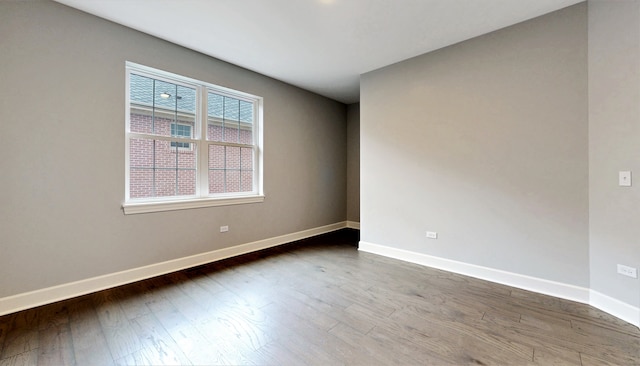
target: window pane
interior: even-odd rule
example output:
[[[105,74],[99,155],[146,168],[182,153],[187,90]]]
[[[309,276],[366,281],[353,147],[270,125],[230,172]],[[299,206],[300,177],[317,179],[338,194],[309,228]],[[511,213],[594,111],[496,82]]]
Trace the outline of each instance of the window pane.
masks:
[[[238,118],[239,112],[239,100],[232,98],[224,97],[224,133],[223,140],[226,142],[239,143],[239,122]]]
[[[226,173],[226,188],[227,192],[239,192],[243,190],[241,190],[240,179],[240,171],[238,170],[227,170]]]
[[[176,166],[176,148],[171,146],[171,142],[162,140],[154,140],[154,144],[155,148],[153,153],[154,155],[154,165],[156,168],[167,169],[171,169],[175,170]]]
[[[208,116],[213,117],[219,119],[223,119],[223,108],[224,96],[217,94],[209,92],[207,97],[208,103]]]
[[[225,169],[225,156],[224,158],[225,150],[225,146],[211,145],[209,147],[209,169]]]
[[[254,112],[253,103],[248,102],[244,101],[240,101],[240,140],[239,142],[243,144],[253,144],[253,126]]]
[[[249,145],[253,145],[253,136],[252,125],[242,122],[240,122],[240,128],[239,143]]]
[[[227,146],[225,155],[226,169],[240,169],[240,149],[239,147],[235,147]]]
[[[193,148],[191,149],[186,149],[178,148],[177,154],[175,151],[175,147],[172,148],[172,155],[177,157],[177,165],[178,169],[183,170],[187,169],[196,170],[196,158],[197,144],[192,142]]]
[[[141,198],[146,198],[153,197],[153,169],[145,168],[138,168],[130,167],[130,196],[132,199]]]
[[[209,194],[225,193],[224,170],[209,170]]]
[[[238,99],[233,98],[224,96],[224,119],[231,121],[238,121],[240,102]]]
[[[146,139],[130,138],[130,166],[138,168],[153,168],[153,154],[154,140]]]
[[[254,116],[254,112],[253,103],[245,101],[240,101],[240,121],[249,124],[253,124]]]
[[[178,170],[178,191],[177,195],[182,196],[188,196],[196,194],[196,169],[190,169],[186,170],[180,169],[182,170]]]
[[[241,171],[241,190],[244,192],[249,192],[253,191],[253,171]]]
[[[172,133],[172,124],[179,123],[190,127],[192,131],[195,124],[196,108],[195,104],[196,98],[196,89],[134,74],[130,75],[130,132],[153,134],[164,136],[177,136]],[[193,137],[193,131],[188,136]]]
[[[207,129],[207,139],[211,141],[215,141],[218,142],[222,141],[223,137],[223,128],[221,122],[217,123],[217,122],[214,123],[210,118],[209,121]]]
[[[155,191],[155,196],[158,197],[176,196],[177,184],[177,173],[176,169],[163,169],[159,168],[154,171]]]
[[[252,170],[253,168],[253,149],[251,148],[241,148],[241,169],[244,170]]]

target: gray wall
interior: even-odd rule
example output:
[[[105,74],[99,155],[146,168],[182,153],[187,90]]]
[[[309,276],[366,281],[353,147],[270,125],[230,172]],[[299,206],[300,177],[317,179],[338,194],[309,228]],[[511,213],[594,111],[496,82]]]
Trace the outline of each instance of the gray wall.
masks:
[[[360,130],[360,106],[358,102],[347,106],[347,220],[355,222],[360,222]]]
[[[616,267],[618,263],[639,268],[640,264],[640,1],[589,1],[589,112],[590,180],[590,240],[591,288],[597,291],[640,308],[640,281],[616,274]],[[633,170],[635,181],[632,187],[618,187],[618,174],[620,170]]]
[[[365,74],[361,77],[361,240],[368,242],[584,287],[589,284],[588,199],[587,6],[583,3],[511,27]],[[425,230],[439,232],[438,240],[425,239]]]
[[[0,83],[3,91],[0,100],[0,154],[2,158],[0,180],[0,297],[6,296],[290,233],[346,220],[346,107],[342,104],[64,6],[50,1],[14,2],[0,1]],[[120,206],[124,198],[125,64],[127,60],[264,97],[265,203],[124,216]],[[230,225],[230,233],[219,234],[219,225]]]

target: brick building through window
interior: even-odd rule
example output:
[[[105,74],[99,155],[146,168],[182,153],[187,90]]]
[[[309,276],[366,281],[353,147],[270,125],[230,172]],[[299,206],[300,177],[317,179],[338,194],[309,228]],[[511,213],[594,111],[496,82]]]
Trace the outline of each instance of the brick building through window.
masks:
[[[129,75],[128,170],[128,200],[147,200],[155,198],[227,195],[235,193],[257,193],[256,156],[256,102],[219,91],[207,86],[192,85],[133,71]],[[206,101],[206,108],[200,107],[200,101]],[[202,171],[200,167],[206,166],[206,175]],[[200,162],[206,158],[206,165]],[[207,116],[200,116],[205,111]]]

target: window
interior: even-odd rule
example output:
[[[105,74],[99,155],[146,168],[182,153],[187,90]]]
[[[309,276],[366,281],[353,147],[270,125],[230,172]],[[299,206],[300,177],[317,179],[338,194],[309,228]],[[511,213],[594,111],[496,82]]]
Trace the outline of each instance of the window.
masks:
[[[262,186],[261,115],[262,99],[251,95],[127,62],[126,165],[126,196],[123,206],[126,213],[138,213],[263,201]]]
[[[187,124],[171,123],[171,136],[178,137],[183,137],[190,138],[191,136],[192,126]],[[171,142],[172,147],[184,148],[189,149],[189,143],[181,142]]]

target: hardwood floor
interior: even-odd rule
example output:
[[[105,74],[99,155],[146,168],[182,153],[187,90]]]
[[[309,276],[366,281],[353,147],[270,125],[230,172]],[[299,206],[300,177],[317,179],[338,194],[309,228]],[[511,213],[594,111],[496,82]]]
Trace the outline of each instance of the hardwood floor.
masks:
[[[193,364],[254,365],[397,365],[640,365],[640,329],[588,306],[357,251],[357,232],[343,231],[171,274],[61,302],[0,317],[0,365],[88,365]]]

